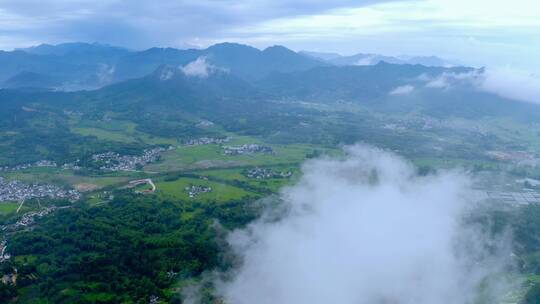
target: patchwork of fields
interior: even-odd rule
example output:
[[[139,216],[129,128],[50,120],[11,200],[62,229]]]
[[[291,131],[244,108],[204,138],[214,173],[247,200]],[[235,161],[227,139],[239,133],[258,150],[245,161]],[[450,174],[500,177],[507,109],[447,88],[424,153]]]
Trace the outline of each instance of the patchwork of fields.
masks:
[[[146,165],[138,170],[130,171],[105,172],[56,167],[30,167],[18,170],[0,172],[0,176],[30,184],[52,184],[80,191],[84,196],[84,200],[91,205],[100,205],[107,202],[113,197],[108,193],[125,187],[130,181],[149,178],[154,180],[157,188],[154,193],[146,193],[141,186],[129,190],[134,193],[144,193],[149,196],[154,196],[160,200],[189,200],[221,203],[230,201],[247,199],[252,200],[279,191],[283,186],[292,183],[299,175],[299,166],[307,157],[324,154],[339,154],[341,150],[306,144],[268,144],[259,137],[240,135],[223,131],[219,125],[204,126],[220,136],[230,138],[225,144],[214,144],[187,145],[179,138],[161,137],[140,131],[136,123],[124,120],[112,119],[98,121],[83,119],[73,115],[69,120],[70,130],[75,134],[112,143],[111,147],[124,145],[159,146],[169,147],[166,151],[162,152],[158,161]],[[291,172],[292,176],[285,178],[251,178],[246,175],[247,170],[262,167],[272,170]],[[225,154],[225,146],[236,147],[253,144],[268,147],[272,153],[248,153],[236,155]],[[0,215],[14,216],[19,203],[0,203]],[[211,191],[190,196],[187,187],[208,187]],[[24,206],[21,213],[31,209]]]

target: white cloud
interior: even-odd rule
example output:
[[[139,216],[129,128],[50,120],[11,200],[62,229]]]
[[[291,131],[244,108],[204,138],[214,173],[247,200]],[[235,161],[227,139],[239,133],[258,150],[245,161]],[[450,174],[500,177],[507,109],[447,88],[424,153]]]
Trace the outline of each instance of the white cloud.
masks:
[[[461,73],[445,72],[433,78],[425,75],[420,76],[419,80],[426,82],[425,87],[430,88],[448,89],[457,84],[470,84],[474,85],[478,87],[481,85],[483,78],[482,74],[478,71],[470,71],[472,72]]]
[[[527,102],[540,103],[540,75],[537,75],[519,70],[507,68],[501,69],[486,69],[481,87],[483,90],[494,93],[503,97]]]
[[[272,19],[253,26],[240,28],[242,36],[256,36],[261,41],[279,39],[294,47],[297,45],[305,50],[307,45],[315,50],[337,51],[353,53],[359,52],[382,53],[395,56],[408,53],[428,56],[435,54],[456,61],[460,61],[479,66],[502,64],[513,64],[523,66],[535,65],[540,69],[540,62],[534,60],[540,46],[540,18],[540,7],[535,0],[517,0],[512,2],[481,0],[472,1],[462,0],[412,0],[385,3],[356,8],[342,8],[322,13],[291,17]],[[362,50],[358,50],[358,45],[362,45]],[[329,44],[336,48],[328,49]]]
[[[534,64],[540,70],[540,61],[536,60],[540,47],[540,7],[535,0],[496,1],[488,0],[401,0],[397,1],[355,0],[322,1],[316,0],[286,1],[282,0],[218,1],[213,0],[185,1],[164,0],[159,2],[144,0],[123,1],[117,0],[90,1],[86,0],[4,0],[0,6],[0,48],[22,47],[42,42],[54,43],[72,41],[103,42],[137,48],[156,46],[178,46],[188,44],[203,46],[226,40],[246,43],[261,47],[277,44],[285,44],[294,49],[308,49],[349,53],[367,52],[400,55],[405,53],[417,55],[438,55],[449,59],[479,66],[494,66],[504,64],[512,64],[527,68]]]
[[[347,149],[348,156],[344,159],[322,159],[310,161],[303,166],[303,176],[296,186],[286,189],[282,195],[285,210],[277,221],[273,216],[264,217],[242,230],[230,234],[229,242],[237,255],[242,258],[242,263],[230,280],[217,282],[217,291],[229,304],[305,304],[326,304],[330,303],[351,304],[393,303],[412,304],[432,304],[436,303],[457,304],[470,303],[483,279],[499,270],[505,263],[479,249],[482,245],[483,236],[461,225],[461,218],[468,205],[468,178],[460,174],[449,172],[427,177],[417,177],[413,166],[396,156],[381,150],[357,146]]]
[[[450,83],[448,81],[448,77],[444,75],[442,75],[440,76],[428,81],[426,84],[426,87],[431,88],[436,88],[445,89],[449,87],[450,85]]]
[[[363,66],[370,65],[374,65],[378,63],[373,60],[375,59],[373,55],[369,55],[367,56],[362,58],[358,60],[355,64],[356,65]]]
[[[96,73],[97,78],[98,77],[100,85],[101,84],[107,84],[111,83],[114,76],[114,74],[116,70],[115,66],[110,66],[106,64],[100,64]]]
[[[407,95],[413,92],[415,88],[411,85],[403,85],[405,86],[401,86],[397,87],[391,91],[390,90],[389,95]]]
[[[205,78],[217,70],[216,67],[207,62],[206,57],[200,57],[195,60],[180,68],[183,73],[187,76]]]
[[[163,69],[161,72],[160,76],[160,80],[165,81],[170,80],[174,75],[174,71],[170,69]]]
[[[482,71],[476,71],[465,73],[444,73],[434,78],[430,78],[422,75],[419,80],[424,81],[426,87],[431,88],[447,89],[451,88],[457,84],[467,84],[471,85],[477,89],[486,92],[498,95],[501,97],[524,102],[540,103],[540,76],[532,73],[510,68],[487,68]]]

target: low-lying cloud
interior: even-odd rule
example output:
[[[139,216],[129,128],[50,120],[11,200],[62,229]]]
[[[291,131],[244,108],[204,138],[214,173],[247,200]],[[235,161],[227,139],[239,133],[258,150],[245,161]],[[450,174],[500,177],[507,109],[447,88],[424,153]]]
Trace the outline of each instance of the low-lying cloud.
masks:
[[[480,71],[469,72],[465,73],[443,73],[435,78],[421,77],[419,79],[425,81],[425,86],[429,88],[449,89],[458,84],[469,84],[479,90],[497,95],[506,98],[525,102],[540,103],[540,76],[533,73],[507,68],[500,69],[494,68],[487,68]]]
[[[428,77],[424,75],[419,78],[427,83],[424,85],[428,88],[448,89],[457,84],[472,84],[476,87],[480,87],[482,80],[482,74],[477,71],[471,71],[473,72],[461,73],[451,73],[445,72],[433,78]]]
[[[411,85],[403,85],[405,86],[400,86],[395,88],[389,92],[389,95],[407,95],[413,92],[415,88]]]
[[[527,102],[540,103],[540,76],[532,73],[508,68],[501,69],[487,69],[485,73],[481,88],[487,91],[494,93],[503,97]]]
[[[324,158],[307,162],[303,167],[303,175],[298,184],[283,191],[282,198],[286,210],[280,217],[266,216],[243,229],[230,234],[228,241],[242,262],[229,280],[216,283],[217,293],[229,304],[326,304],[330,303],[351,304],[461,304],[470,303],[476,296],[477,289],[487,276],[497,271],[504,263],[482,250],[482,235],[464,227],[461,220],[468,207],[469,178],[459,173],[447,172],[420,178],[411,164],[392,154],[373,148],[357,146],[346,149],[347,155],[344,159]]]
[[[180,68],[183,73],[187,76],[203,78],[207,77],[211,74],[218,70],[218,68],[208,62],[207,61],[206,57],[200,57],[195,60]]]

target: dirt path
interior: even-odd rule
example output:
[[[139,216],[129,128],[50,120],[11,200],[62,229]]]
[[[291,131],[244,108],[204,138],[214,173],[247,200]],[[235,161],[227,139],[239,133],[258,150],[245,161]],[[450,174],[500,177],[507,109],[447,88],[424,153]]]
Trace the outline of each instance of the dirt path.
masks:
[[[20,205],[19,206],[16,211],[16,213],[19,213],[20,210],[24,204],[25,200],[22,200]]]
[[[152,193],[156,191],[156,186],[152,180],[153,179],[141,179],[143,180],[138,180],[130,181],[128,185],[129,188],[134,187],[138,185],[144,184],[148,184],[151,186],[151,190],[147,192],[149,192]]]

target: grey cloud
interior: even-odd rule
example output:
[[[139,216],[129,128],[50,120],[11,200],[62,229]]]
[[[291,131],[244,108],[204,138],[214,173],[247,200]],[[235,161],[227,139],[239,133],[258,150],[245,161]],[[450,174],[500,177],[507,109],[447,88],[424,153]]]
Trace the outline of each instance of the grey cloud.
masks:
[[[179,45],[180,41],[201,38],[209,40],[223,38],[228,30],[235,27],[252,24],[270,19],[323,12],[330,9],[350,6],[355,7],[389,1],[391,0],[374,0],[352,1],[348,0],[332,1],[313,0],[293,1],[272,1],[268,0],[242,1],[223,0],[179,1],[168,0],[160,1],[138,0],[129,1],[109,0],[99,1],[77,0],[73,1],[61,0],[8,0],[0,2],[0,16],[8,14],[16,16],[19,23],[23,22],[29,25],[25,30],[3,34],[22,37],[31,42],[41,39],[45,42],[59,42],[69,40],[96,41],[139,48],[160,45]]]

